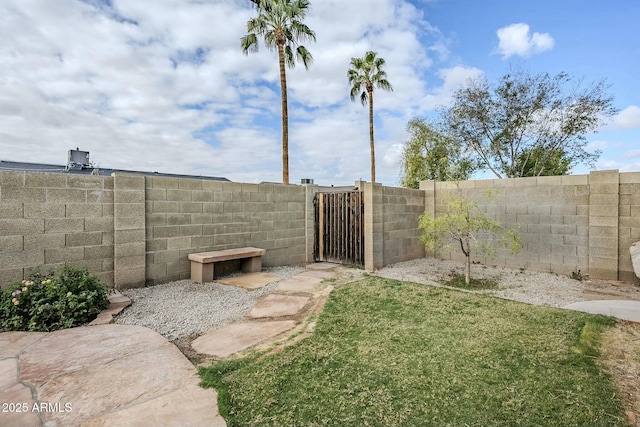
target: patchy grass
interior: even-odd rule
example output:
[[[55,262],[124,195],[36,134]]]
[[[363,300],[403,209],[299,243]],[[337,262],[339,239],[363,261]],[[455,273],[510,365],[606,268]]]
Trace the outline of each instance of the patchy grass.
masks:
[[[479,290],[498,289],[498,279],[494,278],[481,278],[483,279],[470,278],[470,283],[467,285],[465,281],[465,276],[462,274],[455,273],[451,279],[442,283],[444,285],[457,288],[471,290]]]
[[[598,340],[602,332],[614,323],[611,318],[530,305],[447,289],[370,277],[334,290],[320,317],[313,336],[281,352],[258,361],[254,358],[222,362],[200,370],[202,385],[218,389],[220,409],[229,426],[442,426],[446,425],[493,426],[625,426],[625,418],[610,379],[596,364]]]

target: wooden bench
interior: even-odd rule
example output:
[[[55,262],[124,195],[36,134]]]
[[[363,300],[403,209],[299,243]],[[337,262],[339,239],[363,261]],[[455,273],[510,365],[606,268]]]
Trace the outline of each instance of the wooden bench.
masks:
[[[267,250],[253,247],[240,248],[200,253],[193,253],[188,255],[188,258],[191,262],[191,280],[198,283],[211,282],[214,277],[214,263],[231,260],[244,259],[241,265],[242,272],[261,272],[261,258]]]

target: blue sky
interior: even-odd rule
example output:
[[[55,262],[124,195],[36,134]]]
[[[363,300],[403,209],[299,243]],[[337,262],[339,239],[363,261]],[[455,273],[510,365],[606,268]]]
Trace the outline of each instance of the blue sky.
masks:
[[[90,151],[92,161],[103,167],[227,177],[240,182],[281,181],[280,89],[276,54],[261,46],[259,52],[243,56],[239,40],[246,32],[246,21],[256,14],[248,0],[1,0],[0,11],[0,159],[64,164],[70,148]],[[514,0],[313,0],[306,22],[316,33],[318,42],[305,44],[315,59],[308,72],[301,65],[288,72],[290,111],[290,182],[312,177],[319,184],[349,185],[359,178],[369,179],[368,110],[350,99],[346,73],[351,58],[373,49],[387,61],[386,71],[395,91],[375,94],[377,181],[397,186],[400,174],[400,154],[407,137],[405,126],[412,117],[428,117],[450,101],[450,93],[471,78],[484,75],[493,82],[516,64],[537,72],[566,72],[589,83],[606,78],[620,113],[595,135],[588,135],[589,147],[604,151],[595,168],[640,171],[640,49],[637,44],[640,39],[640,1]],[[577,167],[573,173],[588,173],[587,167]]]

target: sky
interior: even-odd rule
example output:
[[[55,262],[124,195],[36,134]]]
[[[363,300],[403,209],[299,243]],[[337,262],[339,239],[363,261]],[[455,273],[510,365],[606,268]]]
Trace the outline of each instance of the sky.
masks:
[[[246,22],[257,14],[249,0],[1,0],[0,13],[0,160],[66,165],[68,149],[89,150],[92,163],[100,167],[222,177],[242,183],[282,182],[281,105],[277,54],[260,43],[258,52],[243,56],[239,40],[247,33]],[[408,139],[406,124],[412,117],[435,117],[439,108],[448,106],[452,92],[471,79],[484,76],[492,83],[515,66],[554,75],[562,71],[589,84],[605,78],[618,113],[596,133],[587,135],[590,150],[603,150],[595,170],[640,171],[640,48],[640,0],[313,0],[305,22],[316,34],[316,42],[304,42],[315,60],[307,71],[302,64],[288,70],[290,183],[309,177],[321,185],[352,185],[358,179],[370,180],[368,108],[350,100],[347,73],[351,59],[373,49],[386,60],[385,70],[394,90],[374,92],[377,181],[389,186],[400,185],[402,144]],[[590,169],[580,165],[571,173],[588,173]]]

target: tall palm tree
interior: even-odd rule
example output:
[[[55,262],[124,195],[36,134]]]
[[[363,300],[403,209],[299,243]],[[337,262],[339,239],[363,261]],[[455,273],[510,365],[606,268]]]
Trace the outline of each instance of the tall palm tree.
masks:
[[[249,20],[247,24],[248,34],[241,38],[241,47],[245,55],[258,50],[258,38],[262,37],[267,48],[272,49],[277,48],[279,62],[282,104],[282,134],[283,184],[289,184],[288,147],[288,112],[285,64],[291,68],[295,66],[296,60],[301,61],[307,70],[312,61],[312,56],[308,50],[298,42],[309,40],[315,41],[315,33],[302,22],[310,5],[309,0],[250,0],[256,5],[258,16]]]
[[[350,97],[353,102],[359,94],[361,102],[364,107],[369,100],[369,125],[370,141],[371,163],[371,181],[375,183],[375,159],[374,136],[373,113],[373,92],[375,88],[391,91],[393,90],[392,86],[387,79],[386,71],[381,70],[385,63],[384,59],[377,56],[377,52],[372,51],[368,51],[363,58],[351,58],[351,67],[348,71],[348,76],[349,82],[352,86],[350,92]]]

